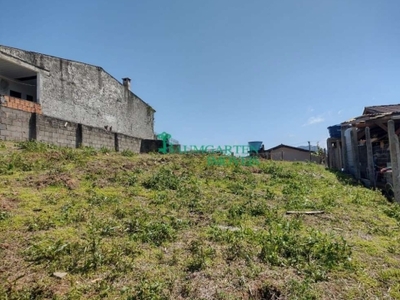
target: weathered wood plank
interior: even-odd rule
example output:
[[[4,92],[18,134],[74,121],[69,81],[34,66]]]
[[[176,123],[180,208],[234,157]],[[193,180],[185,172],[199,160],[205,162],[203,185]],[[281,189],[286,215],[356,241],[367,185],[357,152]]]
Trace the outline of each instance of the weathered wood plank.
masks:
[[[387,127],[384,123],[378,122],[376,122],[376,126],[377,125],[381,128],[386,132],[388,132],[388,128]]]
[[[324,211],[286,211],[286,214],[304,214],[308,215],[319,214],[324,214]]]
[[[396,202],[400,203],[400,177],[399,158],[400,152],[399,139],[395,132],[395,125],[393,120],[389,120],[388,123],[388,129],[390,149],[390,153],[391,161],[393,185],[394,199]]]
[[[370,134],[370,128],[366,126],[365,130],[366,142],[367,152],[368,178],[369,178],[371,187],[375,188],[376,186],[375,177],[375,170],[373,158],[373,152]]]
[[[351,133],[352,146],[353,154],[353,161],[354,165],[355,173],[354,175],[357,180],[360,180],[361,177],[360,172],[359,154],[358,147],[357,132],[357,128],[353,127]]]
[[[341,137],[342,155],[342,166],[347,173],[348,169],[347,152],[346,146],[345,137],[344,133],[345,134],[346,127],[341,126]]]

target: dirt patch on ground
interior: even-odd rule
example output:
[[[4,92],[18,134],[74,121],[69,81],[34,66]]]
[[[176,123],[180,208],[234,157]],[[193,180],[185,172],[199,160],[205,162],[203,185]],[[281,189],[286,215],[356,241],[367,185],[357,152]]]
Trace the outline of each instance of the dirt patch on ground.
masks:
[[[61,173],[59,174],[50,174],[40,175],[36,177],[31,176],[26,179],[27,185],[29,186],[33,186],[39,189],[44,188],[48,186],[63,186],[71,190],[73,190],[79,187],[79,183],[77,179],[73,178],[70,174],[65,173]]]
[[[0,195],[0,210],[5,211],[9,211],[13,210],[18,207],[17,206],[19,201],[15,198],[11,198],[3,196]]]

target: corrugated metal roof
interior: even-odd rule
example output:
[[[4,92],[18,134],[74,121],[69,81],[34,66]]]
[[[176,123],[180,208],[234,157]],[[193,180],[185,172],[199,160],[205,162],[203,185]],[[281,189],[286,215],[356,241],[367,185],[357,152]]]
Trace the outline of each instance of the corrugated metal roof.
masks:
[[[400,113],[400,111],[394,111],[392,112],[380,113],[376,113],[364,114],[360,116],[353,118],[342,123],[340,124],[343,125],[356,124],[360,123],[364,123],[370,121],[377,120],[388,116],[395,115],[399,115]]]
[[[391,104],[389,105],[372,106],[366,107],[364,109],[363,115],[368,114],[387,113],[400,112],[400,104]]]
[[[287,148],[297,150],[303,152],[311,152],[308,150],[300,148],[287,145],[283,144],[279,144],[281,145],[278,145],[269,149],[265,150],[265,152],[269,152],[280,148]],[[314,153],[314,151],[310,151],[313,153]]]

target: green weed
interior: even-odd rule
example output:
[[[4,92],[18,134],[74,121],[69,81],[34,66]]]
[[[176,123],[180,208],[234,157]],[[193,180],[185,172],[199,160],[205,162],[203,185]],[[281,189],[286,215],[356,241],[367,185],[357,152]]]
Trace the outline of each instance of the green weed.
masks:
[[[306,235],[301,234],[296,228],[291,221],[281,224],[277,224],[271,227],[263,237],[261,244],[262,247],[259,256],[262,261],[267,262],[273,265],[284,266],[288,265],[296,267],[300,270],[303,270],[307,275],[316,280],[321,280],[326,279],[326,273],[336,266],[345,265],[348,261],[351,255],[351,248],[343,238],[335,238],[314,230],[309,231]]]
[[[142,279],[141,280],[134,288],[133,293],[134,294],[127,297],[127,300],[145,300],[149,299],[160,300],[165,300],[169,299],[169,298],[165,292],[166,284],[163,282],[154,280]]]
[[[213,258],[214,258],[216,253],[214,249],[212,247],[205,245],[202,241],[198,240],[197,240],[190,242],[189,249],[190,253],[191,251],[192,256],[189,260],[187,264],[187,270],[191,272],[199,271],[204,269],[212,263]]]
[[[132,151],[128,149],[124,150],[121,152],[121,154],[122,156],[127,157],[131,157],[135,156],[135,153]]]
[[[0,221],[6,220],[7,219],[11,217],[11,215],[8,211],[2,210],[0,210]]]
[[[400,223],[400,204],[394,203],[392,204],[391,204],[386,208],[384,209],[384,213],[388,216],[394,219],[398,222]]]
[[[29,141],[23,141],[16,144],[17,147],[27,152],[46,152],[50,149],[57,149],[57,146],[47,144],[33,140]]]
[[[165,167],[161,167],[159,171],[152,176],[143,183],[143,186],[148,189],[159,190],[164,190],[168,189],[173,190],[177,190],[179,186],[181,179],[176,175],[175,175],[171,169]]]
[[[111,152],[112,151],[108,148],[106,147],[102,147],[101,146],[100,151],[102,154],[107,154]]]
[[[176,238],[176,230],[169,224],[165,222],[155,221],[146,222],[142,219],[136,219],[127,222],[125,231],[130,233],[132,239],[140,241],[144,243],[149,243],[154,245],[159,246],[166,242],[170,241],[174,241]]]

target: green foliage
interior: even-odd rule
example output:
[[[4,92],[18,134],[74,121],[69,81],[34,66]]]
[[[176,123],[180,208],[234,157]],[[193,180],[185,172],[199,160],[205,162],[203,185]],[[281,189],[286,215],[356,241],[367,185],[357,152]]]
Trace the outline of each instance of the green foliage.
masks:
[[[46,152],[50,149],[57,149],[57,147],[56,146],[47,144],[33,140],[29,141],[23,141],[16,144],[19,148],[27,152]]]
[[[4,210],[0,210],[0,221],[6,220],[7,219],[11,217],[11,214],[8,212]]]
[[[50,216],[45,217],[41,216],[37,216],[29,220],[28,219],[25,223],[25,227],[26,226],[28,231],[35,231],[44,230],[48,230],[55,227],[56,226],[54,222]]]
[[[388,207],[384,209],[385,214],[390,217],[394,219],[398,222],[400,223],[400,204],[394,203],[388,206]]]
[[[166,285],[164,282],[160,281],[144,279],[141,279],[139,283],[135,286],[133,293],[134,294],[129,296],[128,295],[127,300],[145,300],[149,299],[160,300],[165,300],[169,299],[164,291]]]
[[[342,238],[338,239],[315,230],[309,230],[306,234],[302,234],[298,229],[298,224],[288,220],[287,222],[274,224],[263,237],[261,244],[262,247],[259,256],[262,261],[267,262],[273,265],[282,266],[290,265],[302,270],[314,280],[324,280],[328,271],[334,268],[335,266],[346,265],[351,255],[351,249],[347,242]]]
[[[399,206],[390,204],[377,192],[363,188],[342,174],[328,171],[320,165],[300,162],[294,163],[261,160],[257,165],[232,164],[216,166],[207,165],[207,155],[153,154],[131,157],[132,153],[111,154],[86,147],[78,149],[50,147],[44,144],[26,143],[17,148],[5,141],[0,158],[0,260],[5,262],[0,273],[0,299],[169,299],[173,298],[258,299],[318,299],[327,298],[360,299],[390,297],[398,299],[398,256],[400,252]],[[287,215],[288,210],[322,209],[326,212],[322,215]],[[67,277],[61,280],[50,276],[55,271],[68,272]],[[344,281],[347,289],[341,288]]]
[[[146,188],[156,190],[167,190],[165,189],[177,190],[179,186],[181,179],[176,175],[174,173],[171,169],[165,167],[161,167],[157,173],[156,173],[144,182],[143,185]]]
[[[260,168],[263,173],[271,175],[272,178],[276,180],[289,179],[295,178],[296,174],[290,169],[288,170],[284,169],[282,165],[277,162],[270,162],[267,164],[262,164]]]
[[[289,280],[287,284],[286,284],[288,292],[288,299],[296,299],[311,300],[315,300],[319,299],[318,294],[313,290],[312,286],[312,282],[308,279],[301,281],[297,281],[292,279],[290,280]]]
[[[100,206],[119,203],[120,200],[117,197],[113,196],[106,196],[91,190],[90,192],[89,190],[89,196],[87,200],[90,206]]]
[[[112,151],[108,148],[106,147],[102,147],[101,146],[100,151],[102,154],[107,154],[111,152]]]
[[[83,152],[86,157],[95,156],[99,153],[92,147],[88,146],[83,146],[85,147],[80,147],[81,151]]]
[[[0,175],[11,175],[15,173],[20,171],[24,172],[45,170],[50,167],[50,163],[44,159],[38,159],[27,157],[20,153],[12,153],[11,155],[5,156],[0,157]]]
[[[149,243],[154,245],[159,246],[166,242],[170,241],[174,241],[176,238],[176,229],[170,224],[166,222],[156,221],[146,221],[143,219],[134,219],[127,222],[125,231],[130,233],[132,239],[140,241],[144,243]]]
[[[190,253],[191,252],[192,256],[189,260],[187,264],[187,270],[191,272],[194,272],[199,271],[204,269],[211,264],[213,259],[215,256],[215,250],[211,247],[207,245],[205,245],[203,241],[197,240],[195,240],[190,243],[189,248]]]
[[[121,151],[121,155],[125,157],[132,157],[136,155],[134,152],[128,149],[124,149],[126,150]]]

